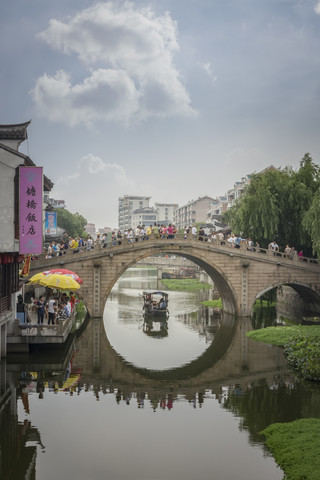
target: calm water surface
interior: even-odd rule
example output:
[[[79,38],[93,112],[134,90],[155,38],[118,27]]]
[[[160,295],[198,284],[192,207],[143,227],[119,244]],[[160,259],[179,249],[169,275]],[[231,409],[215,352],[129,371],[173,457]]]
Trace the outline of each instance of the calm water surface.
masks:
[[[215,479],[220,480],[280,480],[283,474],[265,448],[260,431],[272,422],[284,422],[307,416],[318,416],[319,388],[298,381],[288,370],[280,349],[251,341],[245,334],[253,327],[251,319],[237,320],[227,315],[221,316],[199,304],[208,293],[170,292],[168,328],[160,329],[159,322],[147,327],[144,323],[139,293],[146,288],[157,288],[154,272],[143,269],[131,269],[115,286],[108,300],[103,319],[92,320],[69,343],[63,352],[36,352],[31,355],[11,355],[2,363],[0,453],[0,478],[17,480],[24,478],[47,480],[62,478],[82,480],[111,479],[168,480],[172,479],[199,480]]]

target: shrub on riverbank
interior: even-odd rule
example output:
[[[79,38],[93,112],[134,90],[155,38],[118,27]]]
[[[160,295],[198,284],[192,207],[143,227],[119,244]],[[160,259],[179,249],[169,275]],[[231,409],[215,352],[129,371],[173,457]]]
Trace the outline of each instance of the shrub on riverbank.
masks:
[[[291,338],[284,347],[284,353],[289,364],[306,379],[320,381],[320,335],[315,337],[301,335]]]
[[[194,291],[199,290],[208,289],[212,288],[212,285],[205,283],[200,282],[198,279],[162,279],[161,281],[163,285],[170,290],[185,291]]]
[[[316,418],[309,418],[305,419],[300,419],[293,422],[283,424],[277,423],[270,425],[260,433],[266,436],[266,443],[273,455],[277,463],[283,470],[287,480],[318,480],[320,469],[320,458],[319,454],[320,448],[320,419]]]
[[[222,309],[222,303],[221,298],[214,300],[202,301],[201,304],[208,307],[218,308]]]
[[[253,331],[246,333],[250,338],[277,346],[284,347],[284,352],[288,362],[304,379],[320,381],[320,326],[316,325],[310,326],[294,325],[296,326],[272,327]]]

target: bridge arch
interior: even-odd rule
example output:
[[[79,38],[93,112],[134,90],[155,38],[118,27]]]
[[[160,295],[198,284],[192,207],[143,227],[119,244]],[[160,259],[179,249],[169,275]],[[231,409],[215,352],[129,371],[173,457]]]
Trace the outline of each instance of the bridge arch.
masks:
[[[320,294],[307,284],[303,283],[295,282],[280,282],[263,289],[257,294],[256,299],[260,298],[269,291],[283,287],[289,287],[295,291],[298,294],[305,314],[312,313],[319,314],[320,310]],[[251,311],[252,311],[254,303],[251,306]]]
[[[191,255],[187,253],[178,252],[175,250],[171,251],[170,248],[166,248],[160,253],[168,254],[172,254],[186,258],[197,265],[209,275],[221,296],[223,307],[223,311],[227,313],[234,314],[236,313],[236,296],[233,288],[221,269],[216,264],[208,264],[206,260],[200,255]],[[122,264],[116,276],[113,280],[108,290],[102,294],[102,311],[103,313],[109,294],[116,283],[125,272],[126,270],[135,265],[140,261],[150,256],[150,254],[143,252],[136,259],[132,260],[125,264]]]

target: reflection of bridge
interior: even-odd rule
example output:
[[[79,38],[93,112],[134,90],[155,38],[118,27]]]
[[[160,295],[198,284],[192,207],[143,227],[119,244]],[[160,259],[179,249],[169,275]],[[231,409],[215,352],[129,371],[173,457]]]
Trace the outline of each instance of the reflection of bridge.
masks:
[[[272,288],[284,285],[290,286],[298,292],[303,298],[305,309],[316,313],[320,311],[320,267],[314,260],[305,258],[301,262],[298,258],[291,260],[281,253],[274,256],[272,252],[261,249],[257,251],[248,251],[245,245],[238,249],[215,243],[210,243],[177,235],[174,239],[163,239],[151,238],[147,240],[130,243],[123,241],[121,245],[102,247],[98,245],[91,251],[83,251],[76,253],[69,251],[63,256],[45,259],[43,255],[33,262],[31,267],[32,273],[61,266],[74,271],[83,279],[83,285],[79,293],[85,302],[91,317],[101,317],[108,296],[115,283],[128,268],[144,258],[158,254],[169,253],[184,257],[192,261],[208,273],[221,295],[224,311],[244,316],[249,315],[256,298]]]
[[[246,336],[246,332],[252,328],[250,318],[240,322],[230,315],[224,315],[221,327],[217,331],[211,345],[199,358],[181,367],[163,371],[151,370],[135,367],[128,363],[117,354],[110,344],[106,335],[103,323],[97,318],[89,322],[86,329],[77,341],[75,355],[73,359],[73,368],[81,370],[81,378],[84,383],[94,383],[130,386],[134,389],[139,388],[157,389],[165,385],[179,390],[188,389],[197,389],[208,385],[228,383],[233,379],[235,383],[244,377],[248,382],[261,377],[265,377],[276,372],[287,371],[286,363],[281,349],[253,341]]]

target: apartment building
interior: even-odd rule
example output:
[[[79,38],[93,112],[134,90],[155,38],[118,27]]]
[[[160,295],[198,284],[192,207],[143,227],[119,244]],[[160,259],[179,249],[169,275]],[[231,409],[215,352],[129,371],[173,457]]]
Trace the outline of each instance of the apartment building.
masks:
[[[156,220],[158,224],[168,225],[174,223],[174,211],[178,209],[179,205],[174,203],[160,203],[156,202],[154,208],[155,206],[156,214]]]
[[[212,220],[216,219],[220,219],[221,215],[227,211],[228,205],[228,199],[226,195],[222,196],[220,196],[215,199],[211,202],[210,207],[207,213],[206,222],[207,223],[212,223]]]
[[[251,175],[245,175],[247,176],[241,178],[241,181],[239,181],[235,182],[233,188],[227,191],[227,192],[228,209],[243,195],[245,188],[250,182]]]
[[[151,197],[143,196],[135,196],[126,195],[119,197],[118,214],[118,226],[120,231],[123,231],[132,227],[132,220],[133,211],[149,207],[149,202]]]
[[[202,222],[205,223],[208,211],[211,203],[214,199],[208,196],[203,196],[205,197],[200,197],[196,200],[192,200],[185,205],[176,209],[174,213],[174,218],[173,222],[177,229],[181,229],[187,226]]]
[[[144,225],[147,227],[154,224],[157,220],[157,215],[156,210],[152,207],[145,207],[133,211],[131,218],[132,220],[132,225],[131,223],[132,228],[134,228],[139,225],[141,226]]]

